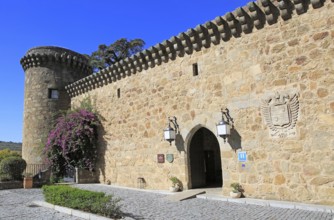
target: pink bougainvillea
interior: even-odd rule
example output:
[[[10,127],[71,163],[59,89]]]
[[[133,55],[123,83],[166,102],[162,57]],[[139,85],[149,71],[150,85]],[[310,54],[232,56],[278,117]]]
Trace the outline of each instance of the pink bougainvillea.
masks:
[[[71,166],[72,167],[85,168],[91,170],[93,169],[97,156],[97,127],[99,123],[97,116],[93,113],[85,109],[80,109],[76,111],[69,113],[58,118],[55,126],[50,132],[48,136],[46,145],[44,150],[47,156],[48,162],[51,166],[53,174],[59,177],[64,176],[67,167]]]

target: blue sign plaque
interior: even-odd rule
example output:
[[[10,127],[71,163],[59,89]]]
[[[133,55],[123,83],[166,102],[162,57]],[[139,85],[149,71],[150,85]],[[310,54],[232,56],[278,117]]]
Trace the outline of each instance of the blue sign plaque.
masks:
[[[173,154],[166,154],[166,160],[170,163],[172,163],[174,159]]]
[[[246,162],[247,160],[247,153],[244,151],[240,151],[242,152],[238,152],[238,161],[241,162]]]

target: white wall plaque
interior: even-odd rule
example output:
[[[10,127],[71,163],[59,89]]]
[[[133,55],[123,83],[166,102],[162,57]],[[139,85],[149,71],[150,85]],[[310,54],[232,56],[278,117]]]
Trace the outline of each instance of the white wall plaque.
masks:
[[[265,100],[262,100],[261,108],[265,123],[269,128],[269,132],[271,137],[275,138],[279,138],[292,137],[296,136],[296,124],[298,117],[299,105],[298,94],[296,93],[292,95],[286,94],[282,94],[276,93],[276,95],[272,96]]]

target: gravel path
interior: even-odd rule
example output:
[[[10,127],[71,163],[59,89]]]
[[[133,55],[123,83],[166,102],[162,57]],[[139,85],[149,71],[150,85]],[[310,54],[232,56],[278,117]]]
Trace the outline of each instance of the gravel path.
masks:
[[[81,220],[82,218],[75,217],[64,214],[48,208],[33,205],[32,201],[39,200],[44,201],[41,189],[14,189],[10,190],[0,190],[0,220],[66,220]]]
[[[244,219],[248,220],[257,219],[284,220],[289,219],[293,220],[297,219],[304,220],[334,220],[334,213],[316,212],[302,210],[288,209],[241,204],[229,202],[218,201],[195,198],[179,202],[172,202],[167,200],[166,195],[155,193],[114,187],[110,186],[95,184],[84,184],[82,185],[75,185],[76,187],[89,190],[106,192],[107,194],[111,193],[122,199],[121,204],[121,209],[125,215],[125,220],[130,220],[134,219],[139,220],[143,219],[162,220],[166,219],[171,220],[223,220]],[[32,220],[36,219],[49,220],[80,220],[81,218],[70,216],[45,207],[39,207],[31,203],[36,200],[44,201],[41,189],[15,189],[13,190],[0,190],[0,220]]]
[[[126,215],[125,220],[136,219],[138,220],[143,219],[162,220],[166,219],[171,220],[173,219],[178,220],[219,220],[224,219],[229,220],[238,219],[245,219],[250,220],[254,219],[291,220],[297,219],[304,220],[334,220],[334,213],[315,212],[302,210],[288,209],[250,205],[219,201],[208,200],[195,198],[178,202],[171,202],[165,199],[166,195],[149,192],[118,188],[109,186],[85,184],[83,185],[76,185],[76,187],[89,190],[105,192],[109,194],[111,193],[122,199],[122,205],[121,209]]]

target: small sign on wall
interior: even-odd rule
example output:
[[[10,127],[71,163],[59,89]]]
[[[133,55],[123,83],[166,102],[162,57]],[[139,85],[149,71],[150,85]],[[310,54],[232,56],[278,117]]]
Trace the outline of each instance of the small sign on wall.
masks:
[[[165,162],[165,158],[164,154],[159,154],[158,153],[157,158],[158,163],[164,163]]]
[[[246,162],[247,160],[247,155],[246,151],[240,151],[242,152],[238,152],[238,161],[241,162]]]
[[[170,163],[172,163],[174,159],[174,158],[173,154],[166,154],[166,160]]]

